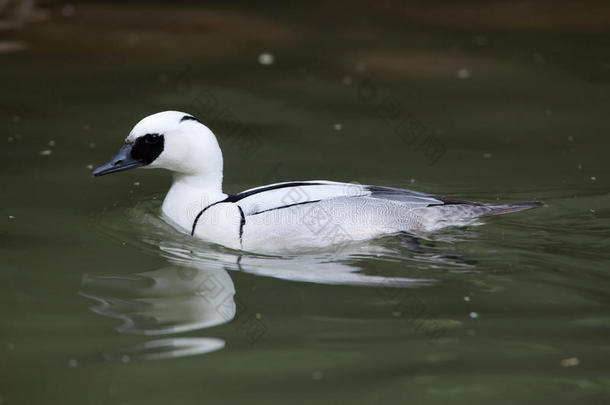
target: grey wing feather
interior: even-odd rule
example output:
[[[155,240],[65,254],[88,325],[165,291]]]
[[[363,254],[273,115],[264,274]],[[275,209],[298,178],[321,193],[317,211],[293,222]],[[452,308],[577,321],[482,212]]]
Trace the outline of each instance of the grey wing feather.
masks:
[[[418,206],[442,205],[446,202],[436,196],[420,192],[404,189],[380,186],[366,186],[366,189],[371,193],[369,197],[374,198],[396,201]]]
[[[364,186],[371,193],[369,197],[397,201],[416,207],[426,206],[433,207],[437,207],[450,216],[450,214],[456,217],[473,217],[491,216],[520,211],[543,206],[544,203],[536,201],[521,202],[504,204],[489,204],[478,202],[451,198],[404,189],[380,186]]]

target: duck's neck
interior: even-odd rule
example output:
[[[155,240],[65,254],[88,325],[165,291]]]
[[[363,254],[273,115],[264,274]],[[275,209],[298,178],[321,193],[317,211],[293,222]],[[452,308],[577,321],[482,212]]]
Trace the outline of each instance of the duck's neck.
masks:
[[[214,173],[207,173],[204,175],[198,175],[178,173],[173,173],[173,181],[172,188],[177,187],[189,187],[206,193],[217,194],[222,194],[222,183],[223,177],[222,172],[218,172]]]
[[[176,224],[185,230],[190,232],[193,222],[198,214],[206,207],[218,201],[225,199],[227,195],[222,192],[222,172],[218,173],[207,173],[205,176],[201,175],[190,175],[175,173],[173,177],[173,183],[164,200],[162,208],[163,214]]]

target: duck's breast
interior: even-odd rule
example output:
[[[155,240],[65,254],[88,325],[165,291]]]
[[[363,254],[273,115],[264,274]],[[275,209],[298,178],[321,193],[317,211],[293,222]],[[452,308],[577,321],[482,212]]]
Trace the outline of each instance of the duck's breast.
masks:
[[[193,236],[203,240],[223,245],[230,248],[237,249],[242,249],[241,241],[244,228],[244,219],[240,207],[236,204],[228,202],[222,202],[213,205],[203,211],[196,221],[196,225],[194,229]]]

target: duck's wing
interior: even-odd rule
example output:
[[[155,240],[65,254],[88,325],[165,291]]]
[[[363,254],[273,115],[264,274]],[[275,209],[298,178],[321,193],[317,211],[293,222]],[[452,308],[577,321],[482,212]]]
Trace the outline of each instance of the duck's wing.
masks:
[[[408,208],[426,207],[432,205],[442,205],[446,202],[432,195],[405,189],[377,186],[325,181],[320,181],[303,181],[278,183],[247,190],[240,193],[228,196],[227,201],[234,202],[238,204],[245,215],[252,215],[267,211],[320,201],[334,198],[345,197],[361,198],[365,197],[396,201],[403,203]]]

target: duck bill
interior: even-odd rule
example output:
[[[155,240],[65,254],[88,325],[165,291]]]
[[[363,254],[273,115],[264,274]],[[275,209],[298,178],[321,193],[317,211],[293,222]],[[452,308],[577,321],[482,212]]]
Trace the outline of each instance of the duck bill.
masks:
[[[128,170],[146,165],[145,162],[135,159],[131,156],[132,145],[124,145],[119,151],[116,156],[112,158],[109,162],[93,170],[91,174],[93,177],[97,177],[117,172]]]

